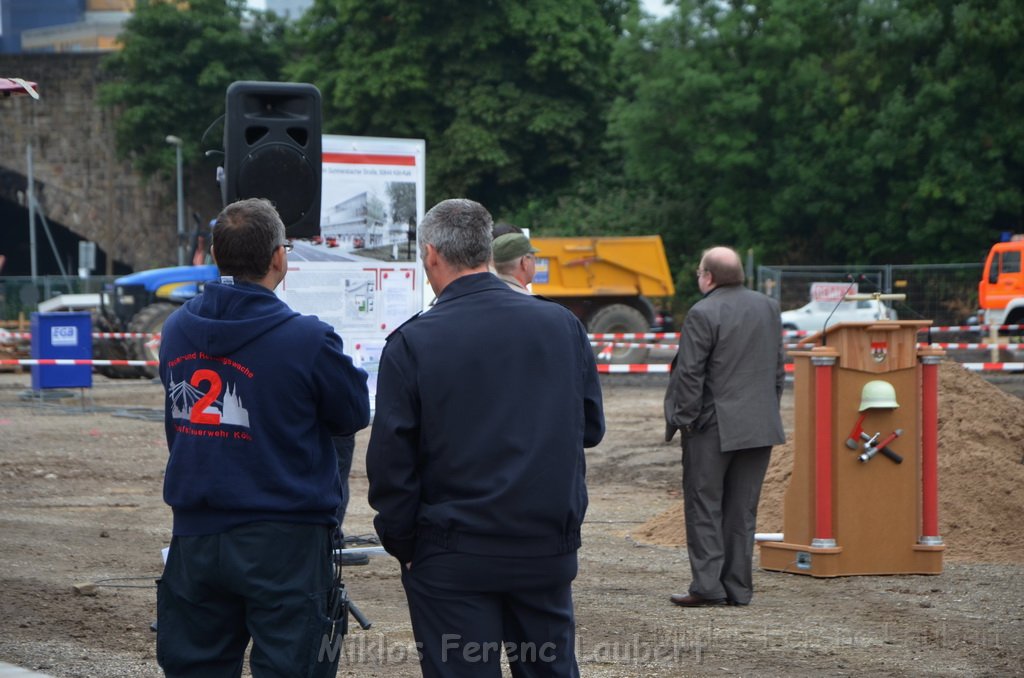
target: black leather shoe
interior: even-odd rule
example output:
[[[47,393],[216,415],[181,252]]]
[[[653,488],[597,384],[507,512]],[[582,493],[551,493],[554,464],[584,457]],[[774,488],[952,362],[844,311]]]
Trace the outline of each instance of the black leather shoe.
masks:
[[[720,606],[727,604],[725,599],[710,599],[701,597],[695,594],[672,594],[670,597],[671,602],[677,605],[685,607]]]

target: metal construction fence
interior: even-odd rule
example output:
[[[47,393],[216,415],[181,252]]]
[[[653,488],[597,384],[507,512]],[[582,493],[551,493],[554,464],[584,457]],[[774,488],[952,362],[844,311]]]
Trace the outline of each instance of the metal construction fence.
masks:
[[[977,312],[977,287],[982,268],[980,264],[965,264],[846,266],[758,266],[755,276],[757,288],[778,300],[783,309],[797,308],[809,302],[811,284],[818,282],[856,284],[860,293],[903,293],[907,299],[891,303],[901,320],[932,320],[932,329],[921,341],[938,342],[959,362],[1006,363],[1002,366],[986,365],[984,369],[1018,369],[1022,348],[1022,331],[1015,325],[1003,340],[1005,344],[987,343],[987,328],[977,325],[972,317]],[[20,338],[10,332],[25,332],[31,312],[37,310],[38,302],[62,294],[98,293],[114,278],[100,276],[85,278],[58,276],[22,277],[0,277],[0,328],[7,328],[10,341]],[[603,371],[664,371],[676,348],[678,333],[592,336],[592,343]],[[807,332],[787,332],[785,337],[789,349]],[[103,334],[96,337],[97,342],[120,338]],[[21,335],[20,340],[22,350],[27,346],[27,335]],[[23,355],[4,355],[7,359],[28,357]],[[11,353],[14,346],[8,345],[3,353]]]
[[[32,312],[37,311],[38,303],[62,294],[100,293],[107,283],[113,282],[115,276],[98,276],[83,278],[69,276],[47,275],[37,276],[34,281],[31,276],[0,276],[0,321],[8,327],[21,321],[24,325]]]
[[[956,264],[847,266],[758,266],[756,278],[758,289],[778,300],[784,310],[800,307],[810,301],[810,287],[814,282],[855,283],[860,293],[895,293],[906,294],[906,301],[891,302],[899,318],[904,320],[927,319],[939,326],[967,324],[968,319],[976,314],[978,307],[978,285],[982,270],[982,263]]]
[[[678,349],[679,332],[653,333],[594,334],[588,335],[598,361],[597,366],[599,372],[612,374],[627,373],[667,374],[670,370],[670,360]],[[965,332],[975,333],[984,330],[984,326],[937,326],[936,332],[921,330],[918,345],[946,350],[950,358],[970,371],[1024,373],[1024,363],[1018,360],[1024,350],[1024,343],[977,343],[935,340],[939,334],[956,336]],[[157,367],[156,360],[107,359],[84,358],[68,359],[53,358],[39,359],[22,357],[32,337],[28,332],[9,332],[4,336],[0,336],[0,369],[19,368],[43,365],[47,366],[140,367]],[[143,339],[158,345],[160,338],[157,334],[93,332],[93,342],[124,338]],[[814,335],[814,331],[783,331],[783,341],[786,350],[801,349],[800,340]],[[626,363],[616,358],[615,351],[626,349],[636,362]],[[1006,325],[1003,329],[1019,333],[1024,332],[1023,325]],[[123,374],[121,378],[145,376],[143,372],[134,370]],[[787,359],[786,371],[792,372],[792,362]]]
[[[982,267],[981,263],[955,264],[844,266],[758,266],[756,272],[757,288],[777,299],[784,310],[801,306],[810,301],[810,285],[816,282],[856,283],[858,291],[863,293],[886,292],[905,293],[906,301],[892,303],[901,319],[930,319],[937,325],[962,325],[977,312],[977,289]],[[29,276],[0,276],[0,321],[17,321],[20,317],[27,318],[36,308],[39,302],[61,294],[94,293],[102,291],[115,277],[95,276],[87,278],[47,275],[33,279]]]

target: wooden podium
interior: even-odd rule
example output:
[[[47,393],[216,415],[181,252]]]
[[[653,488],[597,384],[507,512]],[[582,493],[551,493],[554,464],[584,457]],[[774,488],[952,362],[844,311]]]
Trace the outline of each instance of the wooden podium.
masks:
[[[842,323],[808,339],[808,349],[789,352],[795,363],[795,417],[793,470],[784,500],[784,529],[782,542],[760,542],[760,566],[765,569],[823,577],[911,573],[940,574],[944,545],[938,533],[937,507],[938,365],[945,351],[935,348],[917,348],[917,330],[932,323],[926,320]],[[894,386],[898,407],[860,409],[864,385],[880,379]],[[877,443],[887,443],[884,450],[872,450]]]

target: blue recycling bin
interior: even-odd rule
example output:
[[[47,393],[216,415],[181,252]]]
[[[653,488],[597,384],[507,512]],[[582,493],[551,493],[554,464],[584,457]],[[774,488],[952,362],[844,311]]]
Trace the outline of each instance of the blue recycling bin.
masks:
[[[50,313],[32,313],[31,318],[31,358],[36,359],[92,359],[92,326],[90,313],[76,312],[54,312]],[[73,387],[92,388],[92,364],[79,365],[33,365],[31,369],[33,391],[50,388],[68,388]]]

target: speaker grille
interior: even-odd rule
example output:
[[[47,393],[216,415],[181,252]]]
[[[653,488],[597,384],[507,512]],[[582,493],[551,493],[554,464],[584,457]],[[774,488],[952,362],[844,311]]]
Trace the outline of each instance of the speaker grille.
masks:
[[[285,225],[299,222],[313,206],[319,186],[312,164],[307,156],[294,147],[283,144],[266,144],[256,148],[244,156],[238,171],[238,198],[266,197],[274,203]]]
[[[319,91],[312,84],[247,81],[238,81],[229,85],[226,96],[224,177],[222,181],[222,194],[225,204],[246,198],[266,198],[275,205],[285,225],[288,237],[310,237],[320,234],[321,144],[321,99]]]

